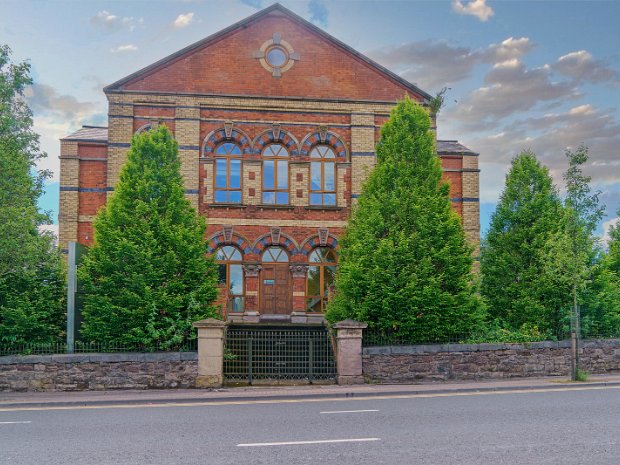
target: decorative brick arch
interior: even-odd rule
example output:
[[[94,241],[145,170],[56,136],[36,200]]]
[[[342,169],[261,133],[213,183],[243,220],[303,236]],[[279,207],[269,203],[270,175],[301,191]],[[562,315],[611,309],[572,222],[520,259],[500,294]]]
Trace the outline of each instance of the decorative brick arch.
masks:
[[[275,125],[276,127],[264,131],[255,138],[253,142],[253,153],[258,155],[262,154],[263,150],[268,144],[277,143],[282,144],[287,150],[291,157],[298,156],[299,153],[298,148],[299,145],[297,139],[290,133]]]
[[[221,128],[213,131],[206,136],[203,143],[202,156],[213,156],[217,146],[224,142],[234,142],[240,146],[242,154],[252,154],[252,144],[250,139],[244,132],[237,128],[230,127],[229,135],[227,135],[227,128]]]
[[[313,250],[318,247],[328,247],[334,249],[338,248],[338,242],[337,238],[333,235],[329,233],[325,245],[321,245],[319,234],[315,234],[307,238],[301,245],[300,252],[307,258]]]
[[[136,135],[152,130],[155,124],[156,123],[148,123],[144,124],[137,129],[134,134]]]
[[[295,240],[283,233],[279,233],[279,239],[277,243],[273,242],[271,233],[268,233],[261,236],[255,241],[253,245],[253,249],[254,253],[258,255],[262,255],[263,251],[268,247],[273,246],[280,246],[287,250],[288,253],[292,256],[297,255],[300,253],[298,245]]]
[[[245,256],[252,253],[252,248],[248,241],[242,236],[234,232],[232,234],[231,241],[226,241],[224,231],[220,231],[210,237],[207,249],[208,253],[212,254],[220,247],[225,245],[229,245],[237,247],[241,252],[243,256]]]
[[[330,131],[321,131],[319,130],[306,136],[302,141],[300,151],[300,156],[309,156],[311,149],[317,145],[329,145],[334,151],[338,161],[344,161],[348,160],[348,153],[346,145],[341,137],[335,133]]]

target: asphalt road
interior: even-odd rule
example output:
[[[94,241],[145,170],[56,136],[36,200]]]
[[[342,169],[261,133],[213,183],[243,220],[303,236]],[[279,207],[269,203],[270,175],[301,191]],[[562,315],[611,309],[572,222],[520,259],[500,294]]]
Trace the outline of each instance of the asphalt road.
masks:
[[[367,464],[490,465],[509,464],[620,465],[620,388],[609,388],[536,392],[470,393],[344,400],[326,400],[290,399],[282,401],[150,406],[146,405],[102,406],[88,408],[45,409],[0,411],[0,464],[14,465],[75,464],[140,464],[145,465],[222,464],[326,464],[362,465]]]

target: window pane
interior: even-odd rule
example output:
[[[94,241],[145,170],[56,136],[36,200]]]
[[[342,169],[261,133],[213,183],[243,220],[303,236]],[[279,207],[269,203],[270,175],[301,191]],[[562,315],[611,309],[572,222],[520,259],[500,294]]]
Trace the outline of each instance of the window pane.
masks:
[[[319,297],[314,297],[312,298],[308,298],[306,299],[306,303],[307,311],[309,312],[320,313],[321,311],[321,300],[323,300]]]
[[[322,194],[317,194],[311,193],[310,196],[310,204],[313,205],[322,205]]]
[[[324,296],[327,297],[329,288],[333,286],[334,284],[337,270],[337,266],[324,266]]]
[[[284,189],[288,188],[288,176],[289,178],[288,169],[288,161],[279,161],[277,167],[277,185],[279,189]]]
[[[242,259],[241,254],[239,250],[233,247],[229,246],[227,246],[230,250],[228,253],[229,260],[234,261],[241,261]]]
[[[320,291],[320,266],[308,266],[307,291],[307,297],[316,296],[320,296],[321,292]]]
[[[216,190],[215,193],[215,202],[227,202],[227,195],[226,191]]]
[[[220,187],[223,188],[227,187],[226,177],[227,173],[226,174],[226,169],[227,159],[216,159],[216,187]]]
[[[289,261],[288,259],[288,255],[287,254],[283,249],[279,248],[279,254],[277,255],[277,259],[276,261],[280,263],[285,263]]]
[[[215,154],[221,154],[226,155],[224,154],[229,154],[231,150],[234,146],[234,144],[230,143],[224,143],[217,147]]]
[[[332,148],[328,148],[328,149],[325,153],[324,158],[335,158],[335,154]]]
[[[287,57],[284,51],[279,47],[274,47],[268,51],[267,56],[267,61],[274,67],[280,67],[284,65],[287,61]]]
[[[241,151],[240,149],[237,145],[233,145],[233,146],[230,151],[230,154],[237,155],[241,155]]]
[[[277,192],[276,195],[276,201],[275,203],[279,205],[287,205],[289,202],[289,194],[284,192]]]
[[[311,162],[311,183],[310,190],[321,190],[321,162]]]
[[[243,297],[234,297],[230,300],[231,310],[231,311],[236,312],[242,312],[244,307],[243,302],[244,304],[244,300]]]
[[[263,187],[266,189],[275,189],[274,179],[275,181],[274,172],[274,160],[265,160],[263,164]]]
[[[228,187],[233,188],[241,188],[241,161],[237,159],[231,159],[230,162],[230,178]]]
[[[263,192],[262,196],[262,200],[263,204],[274,204],[275,202],[275,193],[273,192]]]
[[[324,197],[324,205],[336,205],[336,195],[334,194],[325,194]]]
[[[335,191],[335,164],[331,162],[325,162],[324,165],[324,191]]]
[[[231,203],[241,203],[241,191],[229,191],[229,200],[227,200]]]
[[[243,295],[243,274],[242,265],[229,265],[230,274],[229,281],[229,295]]]
[[[221,284],[226,284],[226,264],[219,264],[218,267],[218,283]]]
[[[218,250],[217,255],[217,259],[222,260],[229,260],[231,256],[231,254],[233,254],[236,249],[230,246],[224,246],[219,249]]]
[[[309,261],[317,263],[318,262],[335,262],[335,257],[333,252],[331,248],[325,247],[320,247],[313,250],[309,257]]]

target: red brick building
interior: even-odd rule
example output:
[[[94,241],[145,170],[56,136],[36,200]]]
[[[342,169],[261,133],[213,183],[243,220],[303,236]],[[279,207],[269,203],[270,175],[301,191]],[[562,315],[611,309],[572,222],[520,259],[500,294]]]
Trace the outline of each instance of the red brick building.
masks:
[[[84,127],[61,141],[60,244],[65,249],[69,241],[92,244],[92,218],[113,191],[133,134],[160,123],[168,125],[178,142],[187,198],[207,218],[209,247],[221,264],[222,304],[230,319],[241,321],[275,321],[311,322],[321,320],[337,263],[337,241],[367,173],[375,163],[375,149],[381,125],[387,120],[392,106],[405,96],[426,105],[431,96],[283,7],[274,5],[104,88],[109,104],[109,127]],[[474,244],[479,240],[478,155],[454,141],[436,141],[445,176],[450,181],[453,206],[461,215],[468,237]]]

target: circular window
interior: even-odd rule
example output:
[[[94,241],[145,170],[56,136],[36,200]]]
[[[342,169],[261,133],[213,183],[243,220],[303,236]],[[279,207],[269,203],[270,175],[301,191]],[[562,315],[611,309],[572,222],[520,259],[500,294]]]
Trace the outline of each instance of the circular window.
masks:
[[[278,68],[276,67],[281,67],[288,61],[288,57],[286,53],[282,48],[278,47],[273,47],[268,51],[266,55],[268,63],[272,66]]]

